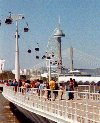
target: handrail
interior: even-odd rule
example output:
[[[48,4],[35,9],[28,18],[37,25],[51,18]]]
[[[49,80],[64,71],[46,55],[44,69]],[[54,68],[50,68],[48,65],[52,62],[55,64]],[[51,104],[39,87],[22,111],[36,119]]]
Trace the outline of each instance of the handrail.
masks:
[[[7,99],[20,106],[30,111],[30,110],[36,113],[46,117],[56,122],[61,121],[61,123],[64,123],[69,121],[70,123],[74,122],[79,123],[100,123],[100,94],[98,93],[81,92],[75,91],[63,91],[63,100],[60,100],[61,96],[62,90],[55,90],[58,91],[58,97],[57,97],[54,102],[54,94],[52,89],[51,92],[51,97],[49,101],[47,98],[47,93],[48,89],[40,90],[40,94],[37,93],[38,88],[27,88],[29,89],[23,88],[25,89],[24,92],[22,88],[17,88],[17,92],[14,86],[4,86],[4,89],[3,94]],[[68,94],[69,92],[73,92],[74,94],[74,100],[68,100]],[[44,91],[44,94],[41,92]]]

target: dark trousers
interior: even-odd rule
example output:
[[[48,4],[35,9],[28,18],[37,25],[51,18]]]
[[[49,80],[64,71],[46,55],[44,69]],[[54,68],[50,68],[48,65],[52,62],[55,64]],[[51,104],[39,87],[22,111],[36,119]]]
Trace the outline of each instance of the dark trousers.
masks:
[[[73,92],[69,92],[69,100],[72,99],[74,99],[74,93]]]
[[[47,99],[51,98],[51,91],[49,89],[47,92]]]

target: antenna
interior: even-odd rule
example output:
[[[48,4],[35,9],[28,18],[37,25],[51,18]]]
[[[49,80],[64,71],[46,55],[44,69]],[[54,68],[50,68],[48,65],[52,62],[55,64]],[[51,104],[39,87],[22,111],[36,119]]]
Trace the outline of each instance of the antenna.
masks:
[[[60,29],[60,25],[61,19],[60,21],[60,17],[59,15],[58,26],[59,30]]]
[[[59,25],[60,23],[60,15],[59,17]]]

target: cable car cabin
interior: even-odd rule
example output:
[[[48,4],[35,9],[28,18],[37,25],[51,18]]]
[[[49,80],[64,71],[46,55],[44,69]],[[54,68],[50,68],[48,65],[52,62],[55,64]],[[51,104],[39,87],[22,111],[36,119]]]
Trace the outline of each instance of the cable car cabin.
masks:
[[[57,61],[54,62],[57,63]]]
[[[35,51],[39,51],[39,48],[35,48]]]
[[[24,29],[24,32],[28,32],[29,30],[28,26],[27,28],[26,26]]]
[[[54,57],[54,54],[51,56]]]
[[[46,58],[45,54],[44,56],[43,54],[42,59]]]
[[[54,57],[54,53],[52,51],[52,57]]]
[[[39,56],[36,56],[36,59],[39,59]]]
[[[31,53],[31,50],[29,48],[27,52],[30,53]]]
[[[18,35],[18,38],[20,38],[20,35]],[[16,39],[16,34],[15,37]]]
[[[49,57],[51,56],[47,57],[47,59],[52,59]]]
[[[5,20],[5,23],[8,24],[12,24],[12,20],[13,19],[9,18]]]
[[[52,64],[52,62],[49,63]]]

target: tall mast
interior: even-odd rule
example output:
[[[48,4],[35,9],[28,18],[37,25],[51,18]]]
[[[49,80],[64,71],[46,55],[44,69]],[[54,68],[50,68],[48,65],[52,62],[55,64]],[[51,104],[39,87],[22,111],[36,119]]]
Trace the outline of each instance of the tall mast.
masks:
[[[74,70],[73,65],[73,47],[70,47],[70,71],[73,71]]]
[[[55,39],[57,40],[58,50],[58,71],[60,75],[62,72],[62,60],[61,47],[61,38],[64,37],[65,37],[65,35],[61,29],[60,26],[60,16],[59,19],[59,23],[58,27],[55,32],[54,35]]]

